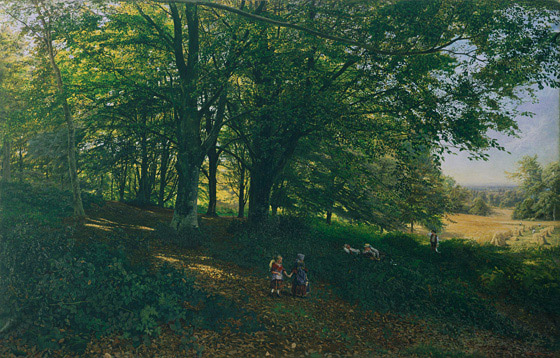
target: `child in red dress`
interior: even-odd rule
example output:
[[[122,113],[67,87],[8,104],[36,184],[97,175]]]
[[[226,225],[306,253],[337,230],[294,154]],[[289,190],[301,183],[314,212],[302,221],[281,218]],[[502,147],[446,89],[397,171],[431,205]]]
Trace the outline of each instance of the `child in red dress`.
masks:
[[[271,261],[269,265],[271,272],[272,277],[271,278],[271,282],[270,286],[271,290],[270,296],[274,295],[275,291],[278,297],[280,297],[280,291],[283,286],[283,275],[287,275],[285,276],[290,277],[293,275],[288,275],[284,268],[282,264],[282,256],[278,255],[276,258]]]

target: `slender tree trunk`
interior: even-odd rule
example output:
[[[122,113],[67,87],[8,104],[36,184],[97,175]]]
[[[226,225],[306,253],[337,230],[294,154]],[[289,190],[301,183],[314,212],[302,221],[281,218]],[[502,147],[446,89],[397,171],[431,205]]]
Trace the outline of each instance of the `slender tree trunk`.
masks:
[[[217,149],[217,136],[211,143],[207,153],[209,164],[208,176],[209,200],[206,216],[213,217],[217,216],[216,210],[217,198],[217,174],[220,154]],[[214,116],[207,114],[206,123],[206,132],[207,134],[211,133],[213,128],[216,123],[222,123],[225,115],[225,109],[227,97],[227,90],[224,90],[220,96],[220,99]]]
[[[2,150],[2,181],[7,182],[11,181],[11,154],[12,150],[11,139],[7,134],[4,139]]]
[[[217,215],[216,211],[217,197],[217,172],[219,155],[216,149],[216,145],[214,143],[211,147],[208,153],[209,166],[208,175],[209,202],[207,211],[205,215],[211,217],[216,217]]]
[[[119,196],[119,200],[120,202],[124,201],[124,197],[127,181],[128,163],[126,162],[122,171],[122,172],[119,184],[118,192]]]
[[[169,146],[167,142],[163,143],[163,147],[160,158],[160,179],[159,183],[158,202],[158,206],[163,207],[165,203],[165,189],[167,181],[167,174],[170,154],[169,150]]]
[[[328,210],[326,214],[326,223],[329,225],[331,225],[332,221],[332,211],[330,210]]]
[[[145,114],[143,114],[142,118],[141,141],[140,139],[141,153],[140,173],[139,184],[139,189],[136,196],[136,204],[143,206],[149,204],[150,198],[150,187],[148,169],[149,164],[148,161],[147,134],[147,119]]]
[[[410,226],[410,232],[413,233],[414,233],[414,223],[415,222],[411,221]]]
[[[80,185],[77,170],[75,127],[74,119],[71,113],[67,98],[68,97],[65,89],[60,70],[55,60],[55,58],[50,29],[45,22],[39,11],[39,17],[43,23],[45,31],[45,42],[47,47],[49,59],[56,80],[58,93],[59,93],[62,104],[65,119],[67,127],[67,134],[68,138],[67,145],[67,155],[69,167],[69,176],[72,190],[74,215],[79,218],[85,217],[85,213],[82,202]]]
[[[97,187],[96,194],[98,196],[103,197],[104,179],[104,173],[101,173],[99,180],[98,189]]]
[[[245,178],[246,172],[245,168],[242,163],[241,166],[239,182],[239,186],[238,193],[239,191],[238,210],[238,218],[244,218],[245,206]]]
[[[23,158],[23,149],[20,147],[18,151],[18,163],[19,181],[20,183],[23,182],[23,165],[24,167]]]

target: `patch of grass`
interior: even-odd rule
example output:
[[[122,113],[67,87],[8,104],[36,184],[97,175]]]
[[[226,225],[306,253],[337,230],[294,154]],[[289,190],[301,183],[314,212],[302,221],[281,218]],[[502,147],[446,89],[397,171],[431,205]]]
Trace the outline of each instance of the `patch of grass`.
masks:
[[[440,249],[442,254],[434,254],[426,243],[428,238],[396,232],[382,235],[372,227],[335,224],[330,226],[320,222],[296,218],[278,217],[266,224],[255,228],[239,223],[233,224],[231,231],[235,233],[233,244],[236,250],[225,250],[218,244],[208,243],[209,250],[214,256],[246,267],[259,268],[264,272],[268,271],[268,261],[280,253],[284,258],[284,265],[289,271],[297,253],[305,254],[311,285],[318,280],[331,283],[333,289],[339,296],[352,303],[356,303],[369,310],[413,315],[448,322],[454,327],[476,327],[490,329],[496,332],[514,335],[527,334],[526,330],[494,309],[493,300],[503,299],[512,300],[530,309],[559,314],[560,274],[558,266],[553,267],[555,250],[528,251],[523,253],[515,252],[489,245],[481,245],[469,240],[452,239],[442,242]],[[374,261],[348,255],[341,249],[344,243],[361,248],[367,241],[387,256],[383,261]],[[543,269],[534,270],[523,263],[529,257],[544,264]],[[492,274],[497,269],[505,272]]]

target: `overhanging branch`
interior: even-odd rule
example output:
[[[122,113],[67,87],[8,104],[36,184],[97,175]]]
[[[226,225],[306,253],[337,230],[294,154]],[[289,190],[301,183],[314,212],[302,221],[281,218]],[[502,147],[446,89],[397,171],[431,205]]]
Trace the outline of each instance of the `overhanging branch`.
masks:
[[[460,36],[453,39],[439,46],[421,50],[411,51],[397,51],[383,50],[369,44],[347,38],[326,33],[300,25],[270,18],[245,11],[241,8],[238,8],[206,0],[150,0],[156,3],[178,3],[196,5],[227,11],[250,19],[262,22],[281,27],[295,29],[325,39],[364,49],[379,55],[421,55],[434,53],[438,52],[456,42],[466,39]],[[134,0],[120,0],[127,2],[134,2]]]

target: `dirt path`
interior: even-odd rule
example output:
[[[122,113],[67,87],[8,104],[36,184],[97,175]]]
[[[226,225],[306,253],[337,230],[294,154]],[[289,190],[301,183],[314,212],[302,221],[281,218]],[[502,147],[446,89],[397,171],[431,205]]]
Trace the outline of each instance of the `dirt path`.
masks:
[[[260,329],[252,333],[244,333],[235,329],[236,324],[243,326],[244,322],[235,322],[221,332],[198,330],[194,333],[205,357],[359,357],[432,356],[431,352],[423,353],[418,347],[436,347],[441,352],[461,351],[481,353],[486,356],[528,356],[539,350],[521,342],[496,336],[492,333],[483,331],[464,333],[459,337],[442,333],[439,325],[408,317],[362,311],[355,306],[336,297],[325,284],[314,282],[312,296],[308,299],[296,299],[289,296],[286,288],[282,298],[273,298],[268,295],[268,277],[259,271],[240,268],[230,263],[218,260],[201,251],[179,249],[161,242],[154,242],[150,249],[150,258],[156,266],[167,262],[184,271],[186,275],[196,277],[196,284],[207,292],[233,300],[237,306],[250,314],[247,320]],[[148,235],[158,224],[170,221],[171,211],[161,209],[142,210],[117,203],[110,203],[92,212],[83,229],[82,236],[105,238],[111,230],[122,229],[133,235]],[[137,349],[132,348],[129,342],[109,338],[92,341],[86,352],[91,356],[102,356],[107,352],[113,357],[178,357],[186,354],[178,336],[168,329],[149,346],[142,346]],[[230,238],[227,229],[233,218],[202,218],[201,223],[208,230],[212,230],[212,239],[225,242]],[[552,356],[540,351],[541,356]]]

